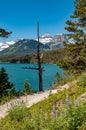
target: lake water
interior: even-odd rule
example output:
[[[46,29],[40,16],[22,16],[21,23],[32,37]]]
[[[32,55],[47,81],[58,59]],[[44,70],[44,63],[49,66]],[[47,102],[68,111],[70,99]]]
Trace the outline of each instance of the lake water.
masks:
[[[0,70],[3,66],[8,74],[9,80],[12,83],[14,83],[16,89],[22,91],[24,88],[24,84],[25,80],[29,80],[28,81],[30,85],[33,90],[39,90],[38,85],[39,84],[38,81],[39,80],[38,77],[38,72],[37,70],[27,69],[23,69],[23,67],[37,67],[37,65],[35,64],[18,64],[4,63],[0,63]],[[55,76],[57,71],[62,75],[63,75],[63,70],[57,66],[56,65],[48,64],[43,64],[42,67],[44,68],[43,75],[43,90],[49,89],[51,87],[55,80]]]

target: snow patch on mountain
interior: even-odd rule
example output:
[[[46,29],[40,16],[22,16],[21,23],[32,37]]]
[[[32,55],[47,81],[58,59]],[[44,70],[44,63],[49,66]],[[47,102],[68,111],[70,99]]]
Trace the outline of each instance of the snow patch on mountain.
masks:
[[[51,33],[47,33],[39,37],[39,41],[44,44],[51,42],[52,42],[52,38],[50,34]],[[37,39],[36,38],[36,40],[37,40]]]
[[[54,49],[63,47],[63,41],[69,42],[68,41],[68,39],[67,39],[65,34],[61,33],[60,34],[56,34],[56,35],[52,37],[48,31],[47,33],[46,33],[43,35],[39,37],[39,41],[45,45],[47,45],[52,51]],[[23,38],[19,39],[18,39],[14,41],[6,42],[0,42],[0,51],[1,51],[7,48],[16,43],[17,43],[17,42],[22,40],[24,42],[22,43],[27,43],[27,38],[26,40]],[[35,40],[38,41],[38,39]]]
[[[3,50],[16,43],[16,41],[11,41],[9,42],[0,42],[0,51],[2,51]]]
[[[47,33],[39,37],[39,41],[44,44],[51,43],[51,42],[55,44],[62,44],[63,41],[67,41],[66,42],[68,41],[65,35],[66,34],[60,33],[61,34],[56,34],[56,35],[52,37],[50,34],[51,33]],[[36,40],[37,40],[37,39],[36,38]]]
[[[39,40],[41,43],[46,44],[47,43],[52,42],[52,38],[44,38],[40,37]]]

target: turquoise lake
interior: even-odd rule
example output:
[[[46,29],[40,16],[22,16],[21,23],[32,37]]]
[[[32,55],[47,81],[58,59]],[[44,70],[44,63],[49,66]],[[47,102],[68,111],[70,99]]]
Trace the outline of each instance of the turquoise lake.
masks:
[[[28,81],[32,89],[37,91],[38,90],[39,90],[38,86],[39,82],[37,81],[39,81],[38,76],[38,72],[37,70],[27,69],[23,69],[23,67],[37,67],[37,65],[35,64],[18,64],[4,63],[0,63],[0,70],[3,66],[4,67],[8,75],[9,79],[9,80],[12,84],[13,82],[16,89],[17,90],[18,90],[22,91],[24,87],[24,84],[25,80],[29,80]],[[43,75],[43,90],[46,90],[50,88],[53,84],[55,80],[55,76],[57,71],[62,75],[63,75],[63,70],[56,65],[48,64],[43,64],[42,67],[44,68]]]

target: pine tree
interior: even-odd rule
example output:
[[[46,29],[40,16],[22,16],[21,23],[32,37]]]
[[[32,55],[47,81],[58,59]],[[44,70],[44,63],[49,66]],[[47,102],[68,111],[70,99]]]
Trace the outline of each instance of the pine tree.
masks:
[[[0,73],[0,100],[1,102],[1,98],[8,95],[9,93],[10,92],[13,94],[13,92],[11,92],[11,89],[13,91],[14,90],[16,93],[14,86],[13,88],[13,83],[10,83],[8,78],[8,74],[6,72],[4,68],[1,68]],[[8,38],[8,36],[13,32],[9,32],[4,29],[0,28],[0,37],[7,38]]]
[[[31,91],[30,85],[29,84],[27,80],[26,80],[24,84],[24,91],[23,89],[24,94],[29,94]]]
[[[2,37],[7,38],[9,35],[10,34],[13,32],[9,32],[4,29],[0,28],[0,37]]]
[[[65,45],[67,46],[66,50],[67,58],[68,58],[66,64],[63,62],[64,66],[68,68],[67,69],[70,71],[68,72],[79,73],[80,73],[86,69],[86,0],[75,0],[75,9],[72,16],[70,16],[71,18],[71,20],[68,20],[66,21],[67,27],[64,28],[70,33],[66,35],[68,36],[68,38],[72,41],[71,44]]]
[[[70,21],[72,20],[67,20],[66,23],[68,26],[68,27],[64,28],[68,31],[72,33],[67,34],[67,35],[69,39],[73,39],[74,42],[80,44],[78,43],[82,43],[86,42],[86,29],[85,31],[86,27],[86,0],[75,0],[75,9],[72,16],[69,16],[74,20]]]
[[[8,74],[6,72],[4,68],[1,68],[0,73],[0,98],[4,97],[2,96],[7,96],[9,91],[12,90],[13,86],[13,83],[10,83],[8,78]]]

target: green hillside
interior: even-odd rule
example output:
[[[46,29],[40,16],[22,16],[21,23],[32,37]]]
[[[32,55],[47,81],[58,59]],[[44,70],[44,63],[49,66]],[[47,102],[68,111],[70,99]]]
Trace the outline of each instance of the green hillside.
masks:
[[[36,52],[31,54],[27,53],[28,54],[24,54],[23,52],[21,53],[20,53],[16,55],[16,53],[12,55],[4,55],[0,57],[0,61],[5,62],[15,62],[26,63],[30,63],[31,62],[32,63],[37,62],[36,53]],[[55,63],[59,60],[64,59],[66,58],[66,54],[65,53],[66,49],[65,48],[62,48],[54,50],[50,51],[45,51],[40,53],[44,55],[43,56],[41,60],[43,63]]]
[[[0,130],[39,130],[86,130],[86,73],[84,73],[75,81],[71,83],[69,83],[69,89],[61,91],[60,89],[58,93],[48,96],[50,97],[38,103],[33,105],[32,107],[28,108],[25,107],[24,104],[21,106],[14,107],[10,110],[9,111],[9,115],[3,119],[0,120]]]

